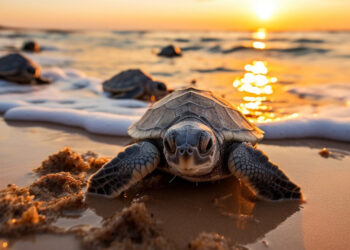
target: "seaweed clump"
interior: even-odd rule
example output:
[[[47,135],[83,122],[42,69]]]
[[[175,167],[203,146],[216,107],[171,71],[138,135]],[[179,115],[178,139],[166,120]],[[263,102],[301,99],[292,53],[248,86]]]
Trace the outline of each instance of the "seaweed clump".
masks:
[[[119,213],[117,213],[113,216],[105,221],[102,228],[94,228],[86,230],[80,230],[77,234],[81,237],[83,246],[89,249],[165,249],[175,249],[173,245],[158,231],[152,218],[149,214],[144,203],[139,203],[135,202],[129,207],[125,208]]]

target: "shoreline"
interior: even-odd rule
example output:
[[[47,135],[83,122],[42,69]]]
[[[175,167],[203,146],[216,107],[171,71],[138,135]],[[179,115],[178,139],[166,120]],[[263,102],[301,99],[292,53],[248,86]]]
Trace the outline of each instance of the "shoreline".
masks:
[[[215,232],[239,245],[254,249],[264,249],[267,243],[271,249],[322,249],[350,247],[350,241],[345,237],[350,231],[350,220],[347,216],[347,209],[350,205],[346,192],[341,192],[337,190],[348,190],[350,186],[347,179],[350,173],[350,169],[346,168],[350,163],[350,151],[347,143],[317,139],[296,139],[292,140],[265,140],[257,146],[266,153],[272,161],[280,165],[285,172],[302,187],[307,203],[299,204],[287,202],[249,202],[240,197],[241,189],[236,179],[226,179],[219,182],[198,184],[187,182],[179,178],[159,188],[148,187],[136,194],[131,191],[126,198],[109,200],[93,197],[87,199],[88,209],[75,219],[61,219],[55,223],[61,226],[68,227],[83,223],[94,225],[99,224],[101,220],[128,206],[134,198],[143,199],[149,212],[153,215],[165,235],[181,249],[185,249],[188,243],[202,232]],[[53,124],[30,122],[5,122],[1,117],[0,122],[1,167],[4,174],[0,178],[1,189],[11,182],[20,186],[28,185],[36,178],[32,172],[48,156],[67,146],[80,154],[92,150],[102,156],[113,157],[126,145],[131,142],[131,138],[125,137],[95,135],[78,128],[74,128]],[[77,240],[69,236],[39,235],[28,237],[36,240],[27,242],[28,236],[18,239],[11,243],[15,249],[33,249],[44,246],[45,242],[61,242],[65,246],[70,244],[77,245]],[[323,146],[343,153],[340,158],[323,158],[318,153]],[[333,224],[329,225],[328,220],[322,220],[326,216],[333,220]]]

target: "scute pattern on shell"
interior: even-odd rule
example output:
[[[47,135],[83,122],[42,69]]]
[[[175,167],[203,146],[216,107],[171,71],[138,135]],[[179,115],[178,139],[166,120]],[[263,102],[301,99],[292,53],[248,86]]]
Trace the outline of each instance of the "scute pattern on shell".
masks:
[[[205,91],[191,88],[176,91],[157,102],[151,107],[147,111],[139,121],[130,126],[128,132],[130,136],[136,139],[157,138],[162,138],[168,128],[178,121],[188,118],[198,119],[213,129],[220,136],[227,141],[246,141],[254,143],[263,138],[263,132],[258,128],[247,120],[243,115],[228,102],[209,91]]]
[[[12,74],[14,74],[20,70],[21,66],[29,61],[30,61],[31,64],[33,64],[29,59],[25,57],[20,54],[16,53],[12,54],[11,54],[1,57],[0,60],[0,76],[4,76]]]
[[[128,70],[125,70],[114,76],[110,79],[102,83],[104,91],[115,93],[130,91],[139,87],[142,87],[146,82],[151,81],[152,81],[152,78],[144,72],[138,69],[132,69]]]

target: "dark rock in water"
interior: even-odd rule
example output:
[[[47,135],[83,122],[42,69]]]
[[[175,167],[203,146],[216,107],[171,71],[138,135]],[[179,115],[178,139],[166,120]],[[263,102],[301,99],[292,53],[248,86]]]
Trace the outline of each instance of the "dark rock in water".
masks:
[[[37,42],[33,41],[27,41],[23,44],[22,49],[23,51],[30,52],[40,52],[41,50],[40,46]]]
[[[158,54],[158,56],[169,57],[169,58],[172,57],[177,57],[182,56],[181,50],[180,48],[173,45],[171,45],[164,47]]]
[[[22,84],[29,84],[33,83],[40,84],[46,84],[51,82],[50,80],[40,76],[40,66],[35,63],[28,58],[19,53],[12,53],[7,55],[0,58],[0,78],[5,80]]]
[[[167,88],[166,84],[161,82],[155,81],[150,76],[139,69],[130,69],[121,72],[110,79],[105,81],[102,83],[104,91],[110,93],[112,98],[125,99],[139,99],[149,101],[159,100],[167,94],[169,90]]]

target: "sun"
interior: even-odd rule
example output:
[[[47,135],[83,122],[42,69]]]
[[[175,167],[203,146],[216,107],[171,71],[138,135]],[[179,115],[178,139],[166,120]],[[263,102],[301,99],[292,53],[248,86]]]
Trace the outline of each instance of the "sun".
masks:
[[[273,14],[275,10],[275,4],[273,0],[255,0],[254,3],[254,9],[257,15],[260,19],[265,20],[269,19]]]

